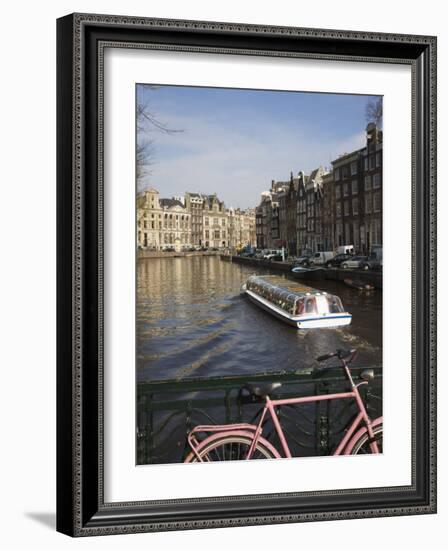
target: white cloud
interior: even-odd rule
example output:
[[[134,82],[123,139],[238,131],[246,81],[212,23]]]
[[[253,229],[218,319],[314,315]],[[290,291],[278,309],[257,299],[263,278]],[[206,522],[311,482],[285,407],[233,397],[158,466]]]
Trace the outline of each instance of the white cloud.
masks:
[[[363,132],[341,140],[317,133],[313,133],[312,129],[286,128],[272,122],[242,131],[239,123],[237,132],[233,130],[231,120],[220,124],[218,119],[207,121],[184,117],[172,117],[163,119],[170,128],[183,129],[182,133],[168,134],[153,134],[156,159],[148,182],[159,190],[162,196],[182,195],[186,190],[208,193],[216,192],[228,206],[248,207],[258,204],[261,192],[269,187],[272,179],[288,180],[291,169],[295,174],[300,170],[307,172],[321,165],[326,166],[341,154],[352,151],[365,145]]]

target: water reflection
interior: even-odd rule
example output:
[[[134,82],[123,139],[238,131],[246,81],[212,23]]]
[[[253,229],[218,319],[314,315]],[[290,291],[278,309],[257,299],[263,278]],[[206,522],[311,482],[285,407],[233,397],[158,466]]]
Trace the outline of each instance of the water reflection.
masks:
[[[340,347],[355,346],[360,352],[359,361],[367,366],[381,364],[381,326],[381,291],[361,292],[338,282],[328,281],[312,283],[311,286],[332,292],[340,297],[345,307],[354,316],[350,326],[337,329],[298,330],[277,320],[240,295],[241,284],[254,272],[254,268],[222,261],[216,257],[202,257],[143,259],[137,263],[137,373],[139,381],[242,374],[286,370],[311,366],[316,356]],[[264,268],[256,273],[269,273]]]

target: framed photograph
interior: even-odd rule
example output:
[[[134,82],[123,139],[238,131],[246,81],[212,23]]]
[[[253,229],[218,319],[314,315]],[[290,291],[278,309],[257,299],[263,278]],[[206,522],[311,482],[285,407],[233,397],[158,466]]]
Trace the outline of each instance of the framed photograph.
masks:
[[[436,37],[83,14],[74,14],[58,19],[58,137],[58,451],[57,530],[72,536],[81,536],[431,513],[436,512],[436,263]]]

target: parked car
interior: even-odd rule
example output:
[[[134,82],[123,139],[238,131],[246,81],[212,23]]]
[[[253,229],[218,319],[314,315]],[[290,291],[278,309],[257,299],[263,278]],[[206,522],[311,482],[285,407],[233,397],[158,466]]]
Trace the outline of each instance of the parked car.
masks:
[[[341,263],[354,257],[350,254],[344,253],[340,254],[338,254],[332,258],[325,262],[325,267],[329,268],[334,267],[338,267],[342,264]]]
[[[175,252],[175,248],[170,246],[163,248],[163,252]]]
[[[349,259],[344,261],[340,264],[343,269],[356,269],[360,267],[362,262],[366,260],[368,258],[365,256],[354,256]]]
[[[309,258],[309,264],[312,265],[324,265],[326,262],[331,260],[334,256],[334,252],[332,251],[319,251]]]
[[[306,255],[302,255],[295,259],[295,260],[293,263],[293,265],[300,266],[304,266],[306,267],[310,265],[309,262],[310,256]]]
[[[368,270],[381,270],[382,268],[382,253],[377,252],[373,252],[367,259],[362,262],[361,263],[360,268],[367,271]]]
[[[279,253],[279,251],[270,249],[263,251],[263,259],[266,260],[270,260]]]

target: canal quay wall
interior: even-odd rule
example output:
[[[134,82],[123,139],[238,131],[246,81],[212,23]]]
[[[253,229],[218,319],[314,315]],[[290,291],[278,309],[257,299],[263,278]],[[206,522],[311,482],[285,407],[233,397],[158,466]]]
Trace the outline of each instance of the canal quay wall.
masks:
[[[325,269],[326,273],[326,279],[338,281],[342,282],[346,279],[351,279],[382,289],[382,272],[377,272],[356,270],[352,270],[333,268]],[[288,262],[280,262],[257,259],[238,256],[220,255],[221,260],[257,267],[262,267],[271,270],[286,273],[290,272],[292,264]]]
[[[219,255],[219,251],[202,251],[178,252],[174,251],[170,252],[157,251],[139,250],[137,254],[137,259],[160,258],[173,258],[184,257],[207,256],[215,256]]]

